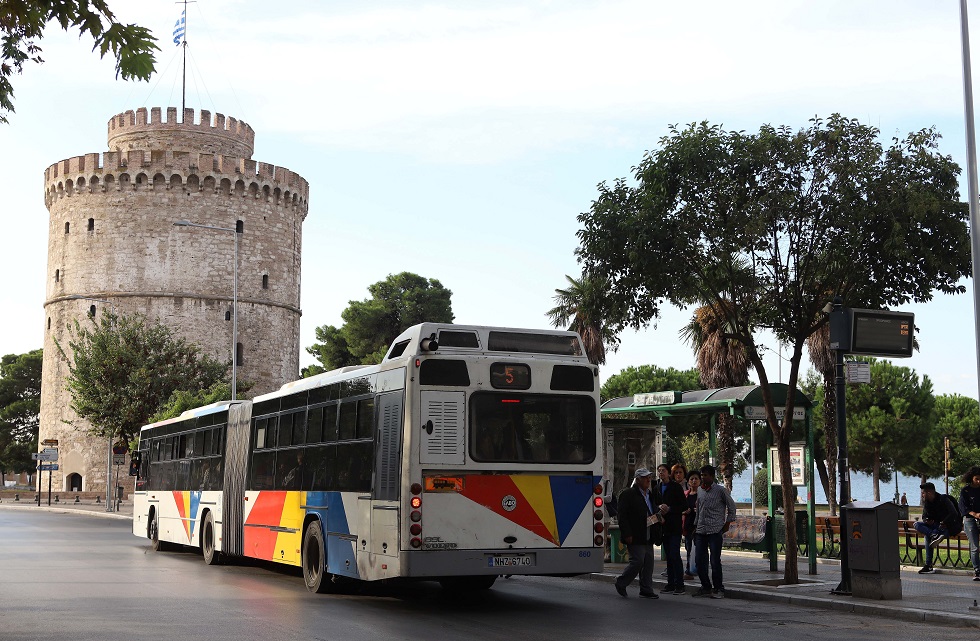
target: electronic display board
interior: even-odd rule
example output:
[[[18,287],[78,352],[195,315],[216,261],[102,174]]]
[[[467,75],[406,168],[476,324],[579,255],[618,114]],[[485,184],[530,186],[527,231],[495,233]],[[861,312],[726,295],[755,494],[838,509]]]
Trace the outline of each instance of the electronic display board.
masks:
[[[854,354],[888,357],[911,357],[913,348],[914,318],[913,313],[874,310],[851,309],[852,325],[852,338],[849,353]]]

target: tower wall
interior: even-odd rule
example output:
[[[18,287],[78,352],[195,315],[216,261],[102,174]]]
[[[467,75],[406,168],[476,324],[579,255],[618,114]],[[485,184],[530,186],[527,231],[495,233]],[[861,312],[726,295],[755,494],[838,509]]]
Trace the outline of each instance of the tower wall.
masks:
[[[225,126],[201,125],[211,120],[206,111],[195,124],[192,110],[185,110],[185,124],[159,121],[159,108],[146,123],[146,110],[121,114],[109,122],[109,147],[122,150],[89,154],[56,162],[45,171],[45,201],[49,211],[48,271],[45,308],[45,331],[40,438],[57,438],[65,464],[53,477],[54,490],[63,490],[65,477],[74,472],[82,475],[84,491],[104,491],[107,441],[85,434],[86,423],[70,412],[70,396],[64,385],[69,370],[55,342],[68,349],[68,326],[95,308],[98,315],[105,307],[104,303],[70,298],[77,295],[109,301],[118,314],[140,313],[163,323],[216,358],[229,362],[232,348],[232,321],[224,319],[230,314],[233,289],[234,237],[230,232],[173,226],[177,219],[234,230],[237,220],[245,225],[239,239],[238,341],[244,350],[237,377],[252,383],[251,396],[271,391],[298,376],[302,223],[307,215],[308,184],[301,176],[284,168],[251,160],[252,129],[243,123],[217,115],[214,121]]]

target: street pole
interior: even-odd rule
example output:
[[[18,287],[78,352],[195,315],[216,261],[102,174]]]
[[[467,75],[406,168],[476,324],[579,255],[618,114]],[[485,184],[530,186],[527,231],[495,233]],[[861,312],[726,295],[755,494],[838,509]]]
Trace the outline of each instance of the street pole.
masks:
[[[975,332],[975,344],[978,390],[980,390],[980,284],[978,280],[980,276],[980,220],[977,209],[978,205],[977,194],[977,163],[971,64],[967,4],[966,0],[960,0],[961,24],[962,58],[964,90],[967,157],[967,170],[968,186],[973,285]]]
[[[833,594],[850,595],[852,591],[848,557],[847,512],[845,505],[850,502],[849,478],[847,472],[848,464],[847,455],[846,412],[846,391],[844,367],[844,349],[835,349],[835,358],[836,420],[837,425],[838,447],[839,500],[840,542],[841,549],[840,558],[841,579],[839,584],[832,592]],[[842,311],[842,301],[838,296],[833,303],[833,310],[836,314]]]

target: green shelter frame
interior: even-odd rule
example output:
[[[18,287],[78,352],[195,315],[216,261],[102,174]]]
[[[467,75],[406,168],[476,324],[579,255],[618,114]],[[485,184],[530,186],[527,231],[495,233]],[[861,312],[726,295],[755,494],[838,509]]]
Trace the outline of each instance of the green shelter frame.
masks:
[[[673,394],[673,403],[649,405],[634,403],[640,395],[615,398],[602,404],[601,413],[603,428],[614,427],[622,420],[614,417],[621,415],[649,414],[655,417],[648,422],[652,424],[665,418],[685,416],[710,415],[709,444],[709,460],[714,466],[716,459],[716,421],[718,414],[727,414],[743,420],[762,420],[745,416],[746,408],[759,408],[764,407],[761,385],[678,392],[660,392],[658,396]],[[814,437],[812,423],[812,401],[796,388],[794,407],[805,409],[804,418],[806,438],[805,459],[804,463],[807,469],[807,546],[810,575],[816,575],[816,528],[814,502]],[[789,387],[781,383],[771,383],[770,387],[773,404],[777,411],[785,406]],[[773,536],[770,541],[769,559],[771,571],[777,571],[777,542]],[[769,489],[768,518],[774,517],[771,485]],[[639,421],[631,420],[629,424],[637,425]]]

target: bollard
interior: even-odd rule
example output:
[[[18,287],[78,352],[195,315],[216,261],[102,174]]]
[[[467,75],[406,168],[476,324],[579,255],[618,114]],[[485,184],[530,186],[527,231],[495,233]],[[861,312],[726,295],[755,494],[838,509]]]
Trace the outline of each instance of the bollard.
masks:
[[[20,501],[19,494],[15,494],[14,500],[15,502],[19,502]]]
[[[80,499],[78,495],[76,495],[74,503],[80,503]]]
[[[58,495],[55,495],[55,499],[54,501],[55,503],[59,503],[60,502],[59,497]]]
[[[98,505],[102,504],[101,503],[100,499],[100,495],[96,495],[96,498],[95,503]]]

